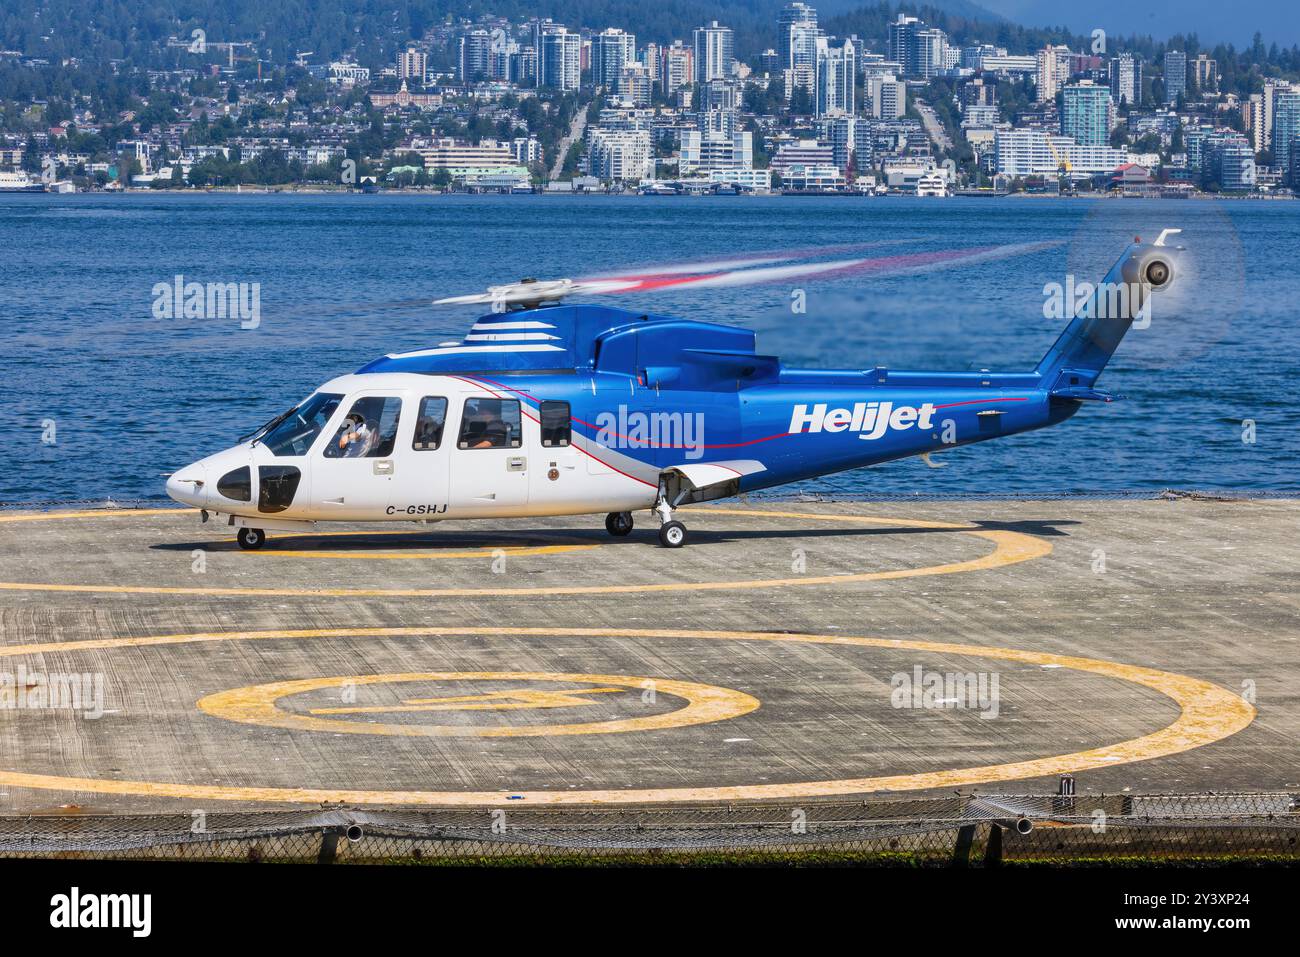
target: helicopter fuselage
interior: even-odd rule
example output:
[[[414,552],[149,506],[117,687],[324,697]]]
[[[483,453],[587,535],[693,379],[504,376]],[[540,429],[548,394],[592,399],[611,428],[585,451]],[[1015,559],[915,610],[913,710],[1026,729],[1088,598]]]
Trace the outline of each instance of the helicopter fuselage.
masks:
[[[605,513],[611,534],[627,534],[633,510],[654,508],[663,523],[660,540],[674,548],[685,541],[685,527],[671,518],[677,506],[716,499],[1038,429],[1070,418],[1086,401],[1111,401],[1094,383],[1134,318],[1086,309],[1076,315],[1036,368],[1028,372],[933,373],[908,371],[795,369],[756,351],[752,330],[589,305],[551,305],[483,315],[462,342],[380,358],[352,374],[330,380],[298,406],[228,449],[176,472],[167,482],[168,495],[240,528],[244,547],[259,547],[262,529],[293,529],[321,521],[429,521]],[[1171,254],[1159,244],[1130,246],[1106,279],[1135,283],[1134,308],[1173,279]]]

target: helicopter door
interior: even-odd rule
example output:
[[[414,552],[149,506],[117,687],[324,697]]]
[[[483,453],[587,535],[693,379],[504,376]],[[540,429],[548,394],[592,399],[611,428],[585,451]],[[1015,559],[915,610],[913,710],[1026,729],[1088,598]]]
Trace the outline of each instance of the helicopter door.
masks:
[[[473,396],[465,399],[451,466],[450,483],[450,502],[452,511],[470,515],[476,513],[491,514],[506,508],[524,506],[528,500],[529,455],[523,440],[523,421],[519,400]]]
[[[395,472],[390,483],[391,493],[387,512],[391,517],[417,519],[441,517],[448,509],[448,474],[452,440],[445,432],[449,405],[448,398],[440,396],[420,397],[412,430],[409,436],[402,431],[395,453]]]
[[[370,520],[385,518],[396,471],[394,453],[402,406],[401,398],[390,395],[363,395],[354,398],[346,414],[326,441],[312,468],[311,492],[315,511],[324,519]]]

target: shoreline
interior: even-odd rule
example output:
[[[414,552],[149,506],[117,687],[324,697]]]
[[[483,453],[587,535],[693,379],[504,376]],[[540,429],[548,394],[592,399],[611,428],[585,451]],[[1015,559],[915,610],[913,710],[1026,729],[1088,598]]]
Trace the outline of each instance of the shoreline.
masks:
[[[938,201],[956,199],[1003,200],[1115,200],[1293,202],[1300,197],[1292,195],[1234,195],[1215,193],[1197,193],[1188,195],[1144,196],[1098,193],[1087,193],[1065,196],[1043,193],[975,193],[967,192],[945,197],[920,197],[905,192],[879,195],[861,193],[793,192],[681,195],[644,194],[634,190],[618,192],[596,191],[554,191],[540,190],[524,193],[489,191],[443,191],[402,188],[384,189],[374,192],[313,186],[309,187],[284,186],[243,188],[217,187],[202,189],[161,189],[89,190],[72,192],[0,191],[0,199],[10,196],[133,196],[156,195],[195,197],[212,195],[233,196],[270,196],[274,195],[321,196],[492,197],[616,197],[663,200],[710,198],[745,199],[780,198],[823,198],[880,200],[903,199],[932,199]]]

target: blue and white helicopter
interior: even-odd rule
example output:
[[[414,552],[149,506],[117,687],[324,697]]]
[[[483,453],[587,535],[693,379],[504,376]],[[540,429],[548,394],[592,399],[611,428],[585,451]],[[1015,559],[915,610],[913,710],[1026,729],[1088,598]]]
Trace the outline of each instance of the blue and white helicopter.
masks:
[[[1087,402],[1114,399],[1095,387],[1099,374],[1153,291],[1171,286],[1178,247],[1166,246],[1167,229],[1154,244],[1132,243],[1032,372],[940,373],[875,369],[817,370],[787,368],[777,357],[756,352],[755,333],[746,329],[561,300],[571,295],[645,291],[689,285],[721,286],[802,276],[917,269],[1008,254],[1008,247],[882,259],[853,259],[781,266],[762,256],[637,275],[543,282],[527,280],[439,303],[493,305],[461,341],[385,357],[326,383],[306,399],[227,449],[175,472],[165,484],[168,495],[235,529],[244,549],[261,548],[268,530],[305,531],[318,522],[415,521],[607,513],[606,528],[615,537],[632,532],[634,511],[649,510],[659,521],[659,541],[671,549],[687,544],[687,528],[676,516],[679,507],[1054,425],[1074,415]]]

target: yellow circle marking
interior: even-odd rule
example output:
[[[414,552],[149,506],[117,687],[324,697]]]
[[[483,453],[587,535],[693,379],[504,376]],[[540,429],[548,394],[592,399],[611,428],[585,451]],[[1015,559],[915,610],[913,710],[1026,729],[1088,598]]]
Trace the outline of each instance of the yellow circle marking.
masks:
[[[301,730],[415,737],[528,737],[615,733],[666,729],[731,719],[758,709],[760,702],[750,695],[722,687],[660,678],[539,672],[432,672],[360,676],[326,677],[277,682],[223,691],[199,700],[198,709],[213,716],[244,723]],[[517,710],[521,708],[569,707],[596,704],[585,696],[627,690],[641,695],[649,687],[657,693],[686,700],[686,706],[670,712],[637,718],[568,724],[475,726],[463,725],[410,725],[348,721],[314,716],[322,713],[363,714],[459,710]],[[440,699],[413,699],[400,706],[365,708],[354,707],[315,709],[307,714],[282,710],[277,701],[288,696],[347,685],[365,685],[411,682],[484,681],[588,683],[617,686],[538,692],[528,690]]]
[[[263,557],[337,558],[371,560],[394,560],[492,558],[499,552],[509,557],[519,557],[556,554],[577,551],[584,551],[599,548],[599,544],[579,545],[513,546],[491,546],[451,551],[370,552],[344,551],[294,550],[270,549],[251,553]]]
[[[545,595],[581,595],[703,591],[848,584],[988,570],[1047,556],[1052,550],[1051,542],[1019,532],[973,528],[957,523],[884,517],[740,509],[708,508],[698,514],[719,514],[949,530],[994,542],[994,551],[980,558],[918,568],[833,575],[727,581],[646,583],[642,584],[505,587],[391,588],[386,589],[165,586],[0,582],[0,590],[127,594],[236,596],[309,597],[511,597]]]
[[[1133,665],[1045,652],[950,643],[847,636],[722,631],[568,628],[513,628],[389,627],[185,634],[39,643],[0,648],[0,657],[43,653],[245,640],[355,637],[513,635],[798,642],[983,657],[1034,665],[1051,665],[1130,682],[1157,691],[1177,704],[1181,712],[1173,723],[1155,732],[1115,744],[1062,755],[1008,763],[920,773],[820,781],[731,786],[555,791],[446,791],[247,787],[88,778],[0,771],[0,786],[198,800],[305,803],[335,802],[382,805],[497,805],[518,798],[537,804],[598,804],[787,799],[958,787],[1068,773],[1179,754],[1223,739],[1249,726],[1256,710],[1238,694],[1198,678]]]

